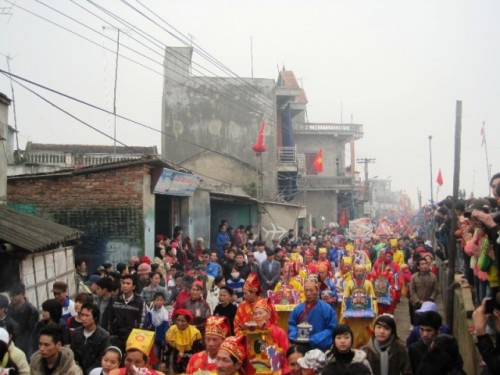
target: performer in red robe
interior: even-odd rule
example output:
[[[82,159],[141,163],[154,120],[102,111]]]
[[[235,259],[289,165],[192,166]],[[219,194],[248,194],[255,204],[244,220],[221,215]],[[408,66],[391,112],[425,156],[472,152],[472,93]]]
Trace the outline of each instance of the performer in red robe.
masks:
[[[216,359],[217,353],[224,339],[230,335],[231,331],[230,324],[226,316],[209,316],[206,322],[205,331],[205,339],[204,339],[206,350],[193,354],[189,361],[186,370],[186,374],[193,374],[200,370],[203,371],[207,371],[216,372]]]
[[[261,299],[260,295],[261,293],[260,281],[258,275],[255,273],[250,273],[243,287],[244,301],[239,304],[236,313],[234,320],[234,331],[236,336],[241,334],[241,329],[245,323],[253,320],[253,312],[254,306],[257,301]]]

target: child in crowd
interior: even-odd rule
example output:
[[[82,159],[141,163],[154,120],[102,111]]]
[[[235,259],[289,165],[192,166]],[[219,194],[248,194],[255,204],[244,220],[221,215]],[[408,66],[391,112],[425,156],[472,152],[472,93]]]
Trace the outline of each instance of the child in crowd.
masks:
[[[122,353],[119,348],[114,346],[110,346],[104,351],[101,362],[101,367],[96,368],[90,371],[89,375],[107,375],[113,370],[119,368],[121,363],[122,357]]]
[[[147,311],[145,326],[146,329],[154,331],[155,335],[154,352],[157,358],[161,361],[162,349],[165,345],[165,336],[170,325],[169,318],[169,314],[165,306],[165,297],[163,292],[155,292],[153,299],[153,304]]]
[[[333,342],[331,349],[326,352],[326,358],[328,363],[336,363],[344,365],[346,369],[349,364],[358,362],[363,364],[370,368],[366,353],[361,350],[352,348],[354,340],[353,333],[350,327],[344,324],[340,324],[334,328],[332,332]]]
[[[240,277],[240,273],[237,269],[233,267],[232,269],[230,278],[227,279],[226,285],[232,289],[234,293],[235,299],[235,301],[239,303],[243,301],[243,286],[245,282],[245,280]]]

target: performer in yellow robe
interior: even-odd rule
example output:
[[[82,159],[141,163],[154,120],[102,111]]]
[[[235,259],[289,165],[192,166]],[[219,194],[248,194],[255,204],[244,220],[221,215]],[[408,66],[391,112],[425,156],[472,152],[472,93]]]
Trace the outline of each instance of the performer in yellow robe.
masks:
[[[348,281],[344,291],[344,298],[342,304],[340,323],[349,325],[354,333],[353,348],[357,349],[368,343],[372,335],[373,325],[378,312],[375,293],[372,283],[367,278],[367,273],[364,265],[355,265],[352,280]]]

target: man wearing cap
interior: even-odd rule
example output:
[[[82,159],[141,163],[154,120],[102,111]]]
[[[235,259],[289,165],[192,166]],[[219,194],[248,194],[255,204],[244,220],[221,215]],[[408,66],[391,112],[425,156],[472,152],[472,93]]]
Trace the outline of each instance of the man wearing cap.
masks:
[[[191,374],[201,370],[202,371],[210,371],[212,372],[216,370],[216,357],[220,347],[225,338],[227,338],[230,334],[231,330],[228,319],[223,316],[210,316],[207,320],[205,330],[205,339],[204,339],[206,350],[193,354],[188,363],[186,370],[186,374]]]
[[[258,275],[254,273],[250,273],[243,287],[244,301],[238,305],[236,315],[234,321],[234,330],[237,336],[239,334],[241,329],[246,322],[252,321],[253,317],[253,311],[255,303],[260,299],[261,289],[260,283]]]
[[[0,328],[0,342],[7,344],[8,356],[8,360],[17,366],[18,372],[19,375],[30,375],[30,367],[27,361],[26,354],[16,347],[12,339],[12,332],[7,331],[13,327],[11,326],[7,326],[4,328]],[[2,362],[0,366],[5,367],[10,367],[9,365]],[[5,361],[5,357],[2,359]]]
[[[306,301],[297,305],[291,313],[289,319],[288,336],[291,341],[295,341],[298,336],[298,330],[297,326],[302,323],[309,323],[312,327],[309,338],[309,343],[312,349],[318,348],[324,351],[330,348],[332,344],[332,337],[331,333],[337,324],[337,318],[336,313],[331,306],[319,298],[319,287],[317,278],[313,276],[309,276],[304,283],[304,289]]]
[[[267,290],[274,290],[275,287],[280,277],[281,267],[280,263],[274,260],[274,250],[267,248],[266,251],[267,259],[261,263],[260,281],[263,295],[267,297]]]
[[[422,304],[421,308],[415,311],[415,315],[419,316],[429,311],[435,312],[439,314],[437,306],[434,302],[426,301]],[[414,326],[406,340],[406,346],[408,347],[412,344],[417,341],[421,338],[420,330],[420,326]],[[451,329],[446,323],[442,323],[438,331],[438,334],[448,334],[452,335]]]

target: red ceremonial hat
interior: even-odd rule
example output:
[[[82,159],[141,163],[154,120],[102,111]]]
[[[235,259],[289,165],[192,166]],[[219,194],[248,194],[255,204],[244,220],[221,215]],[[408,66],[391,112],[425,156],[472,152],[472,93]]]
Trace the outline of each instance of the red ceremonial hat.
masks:
[[[228,352],[236,358],[238,362],[243,363],[243,362],[247,356],[246,336],[239,336],[237,337],[231,336],[226,338],[220,346],[219,350],[224,350]]]
[[[178,309],[174,311],[172,315],[172,320],[176,321],[174,320],[178,317],[177,316],[181,315],[185,316],[188,320],[190,323],[194,318],[192,312],[186,309]]]
[[[258,276],[256,273],[252,272],[253,273],[250,273],[245,282],[244,287],[245,288],[250,291],[254,291],[260,293],[261,291],[260,281]]]
[[[231,331],[230,324],[228,318],[224,316],[209,316],[207,319],[205,329],[205,334],[209,334],[218,336],[224,338],[224,339],[230,335]]]
[[[255,312],[256,307],[257,308],[261,308],[268,312],[270,316],[269,321],[272,324],[276,324],[278,321],[278,316],[275,308],[273,303],[272,302],[271,298],[267,297],[269,298],[263,298],[258,300],[255,304],[253,308]]]

